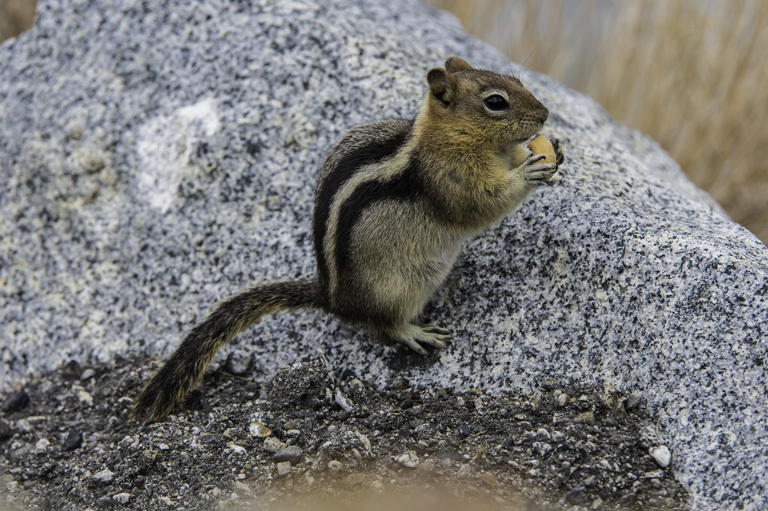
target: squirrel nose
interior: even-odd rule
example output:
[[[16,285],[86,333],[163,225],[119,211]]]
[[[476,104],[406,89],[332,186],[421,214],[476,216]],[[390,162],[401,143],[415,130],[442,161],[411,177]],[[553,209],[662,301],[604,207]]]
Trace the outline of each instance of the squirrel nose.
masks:
[[[549,114],[549,110],[545,107],[542,106],[541,110],[539,112],[540,121],[543,123],[547,120]]]

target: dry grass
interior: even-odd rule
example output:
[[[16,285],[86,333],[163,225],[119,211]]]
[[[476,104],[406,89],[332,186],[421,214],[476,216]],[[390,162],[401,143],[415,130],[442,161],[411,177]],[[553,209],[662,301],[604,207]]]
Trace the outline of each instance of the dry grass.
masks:
[[[768,243],[768,129],[764,126],[768,115],[768,2],[761,0],[642,0],[627,2],[593,0],[429,0],[434,5],[454,12],[469,32],[507,52],[510,59],[554,77],[596,99],[617,119],[646,133],[662,144],[693,180],[721,203],[732,217]]]

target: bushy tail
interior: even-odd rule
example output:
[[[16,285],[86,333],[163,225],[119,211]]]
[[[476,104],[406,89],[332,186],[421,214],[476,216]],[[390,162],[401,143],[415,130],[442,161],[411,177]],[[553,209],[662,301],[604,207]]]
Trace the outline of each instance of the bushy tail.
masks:
[[[153,420],[159,420],[169,414],[177,402],[181,401],[203,376],[206,368],[217,351],[230,341],[232,337],[267,314],[304,307],[313,307],[316,303],[317,284],[314,280],[300,282],[280,282],[260,285],[231,298],[220,305],[201,323],[192,329],[174,353],[163,366],[145,386],[135,402],[132,414],[136,418],[147,418]]]

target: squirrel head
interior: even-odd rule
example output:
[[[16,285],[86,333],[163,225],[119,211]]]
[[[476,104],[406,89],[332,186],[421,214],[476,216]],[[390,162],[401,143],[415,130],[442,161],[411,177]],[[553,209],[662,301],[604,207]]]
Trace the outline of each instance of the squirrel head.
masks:
[[[467,62],[457,57],[449,57],[445,63],[445,68],[433,68],[426,74],[429,88],[424,107],[425,123],[431,127],[436,127],[454,143],[472,144],[471,150],[486,148],[493,150],[505,150],[515,144],[521,144],[540,131],[549,114],[548,109],[527,90],[517,78],[471,67]]]

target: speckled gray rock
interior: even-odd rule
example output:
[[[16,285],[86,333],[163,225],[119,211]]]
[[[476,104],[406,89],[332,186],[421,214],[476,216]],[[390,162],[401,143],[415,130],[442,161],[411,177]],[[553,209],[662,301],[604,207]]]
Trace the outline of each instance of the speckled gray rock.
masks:
[[[219,300],[255,282],[311,276],[314,272],[310,227],[314,175],[325,150],[347,127],[379,117],[412,116],[425,89],[424,71],[456,53],[477,66],[521,74],[497,52],[465,35],[453,19],[412,1],[311,1],[232,3],[221,0],[203,2],[41,1],[37,28],[0,48],[0,386],[61,365],[68,360],[148,353],[167,356],[185,331]],[[544,77],[525,71],[524,82],[553,111],[546,131],[563,139],[568,162],[563,182],[537,190],[518,212],[468,244],[453,273],[425,312],[428,318],[454,330],[457,342],[449,349],[426,358],[377,344],[369,334],[313,311],[271,316],[240,336],[217,360],[233,352],[254,358],[252,371],[259,378],[322,347],[331,363],[383,384],[402,374],[412,382],[487,389],[535,389],[543,381],[605,381],[643,395],[658,416],[661,434],[672,452],[672,467],[690,488],[697,509],[758,508],[768,505],[767,409],[768,249],[743,228],[729,221],[709,199],[686,180],[672,160],[647,138],[615,124],[595,103]]]

